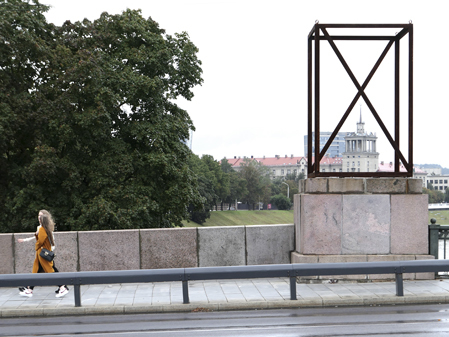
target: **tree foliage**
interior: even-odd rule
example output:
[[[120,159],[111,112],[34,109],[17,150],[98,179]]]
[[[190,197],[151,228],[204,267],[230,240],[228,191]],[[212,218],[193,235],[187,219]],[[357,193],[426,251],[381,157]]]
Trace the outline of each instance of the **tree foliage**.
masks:
[[[441,191],[428,189],[427,188],[423,188],[423,192],[424,194],[428,194],[429,196],[428,202],[431,203],[440,203],[444,201],[445,196]]]
[[[249,205],[254,209],[254,205],[260,201],[261,202],[266,203],[270,200],[271,190],[270,188],[271,182],[269,175],[269,169],[265,166],[257,161],[247,158],[245,158],[241,164],[240,176],[246,181],[246,193],[242,197],[243,201]]]
[[[280,210],[290,210],[292,203],[291,201],[286,195],[282,194],[279,194],[272,196],[270,202],[274,204]]]
[[[52,211],[61,230],[169,227],[187,217],[187,205],[199,205],[201,199],[196,187],[197,181],[187,163],[192,153],[185,144],[193,125],[188,113],[173,102],[181,96],[189,100],[193,97],[192,88],[202,83],[200,63],[196,56],[197,49],[185,32],[169,36],[152,18],[144,19],[138,10],[127,10],[119,15],[102,14],[97,20],[72,23],[67,21],[60,27],[47,23],[43,14],[49,8],[36,1],[0,0],[0,203],[3,211],[0,217],[0,231],[21,231],[32,230],[38,210],[44,208]]]

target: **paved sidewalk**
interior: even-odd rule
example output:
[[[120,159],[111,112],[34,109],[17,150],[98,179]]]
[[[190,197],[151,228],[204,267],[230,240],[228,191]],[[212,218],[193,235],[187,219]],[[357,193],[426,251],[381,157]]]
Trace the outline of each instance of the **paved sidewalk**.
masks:
[[[290,300],[290,286],[288,277],[270,279],[203,281],[189,281],[189,292],[190,304],[183,304],[182,291],[182,282],[136,284],[94,285],[81,286],[81,307],[75,307],[73,287],[65,298],[55,298],[56,287],[36,287],[32,298],[21,297],[17,288],[0,288],[0,317],[48,316],[69,315],[166,312],[207,311],[257,309],[305,307],[344,306],[363,306],[434,303],[449,303],[449,279],[435,280],[404,281],[404,297],[395,296],[395,282],[346,283],[297,284],[297,300]]]

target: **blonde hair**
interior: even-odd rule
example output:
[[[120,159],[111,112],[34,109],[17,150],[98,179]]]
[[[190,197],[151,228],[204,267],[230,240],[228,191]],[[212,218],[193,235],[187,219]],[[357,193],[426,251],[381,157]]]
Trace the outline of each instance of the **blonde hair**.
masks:
[[[54,242],[53,233],[55,225],[52,215],[46,210],[40,210],[39,212],[39,217],[40,223],[45,230],[52,246],[55,246]]]

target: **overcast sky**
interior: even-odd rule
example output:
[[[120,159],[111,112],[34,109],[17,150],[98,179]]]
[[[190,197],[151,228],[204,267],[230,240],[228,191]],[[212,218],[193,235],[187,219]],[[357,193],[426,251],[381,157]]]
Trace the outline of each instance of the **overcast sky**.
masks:
[[[198,56],[202,63],[204,84],[194,89],[195,96],[190,102],[178,101],[179,105],[188,111],[196,128],[192,140],[192,151],[198,155],[209,154],[218,160],[238,156],[273,157],[277,155],[304,156],[304,136],[307,131],[307,37],[317,19],[321,23],[407,23],[411,20],[414,26],[414,164],[435,163],[449,168],[449,158],[447,154],[448,110],[448,44],[444,39],[449,29],[445,24],[447,20],[447,0],[413,1],[378,0],[374,1],[325,0],[315,1],[271,0],[129,0],[125,1],[107,0],[40,0],[52,7],[47,14],[47,21],[60,25],[66,20],[77,21],[84,19],[95,20],[105,11],[116,15],[127,8],[140,9],[145,18],[151,17],[169,34],[186,31],[199,50]],[[321,49],[321,131],[332,131],[356,94],[356,89],[328,44],[323,41]],[[393,136],[393,48],[366,89],[366,93]],[[336,42],[338,47],[361,85],[386,45],[386,42]],[[355,132],[361,109],[366,132],[376,132],[381,160],[389,162],[394,159],[392,149],[363,100],[359,100],[341,131]],[[402,146],[403,154],[408,160],[407,139],[407,73],[408,37],[401,40],[401,80],[403,98],[401,102]],[[354,34],[371,34],[365,30],[356,30]],[[346,32],[328,30],[332,34]],[[397,32],[385,30],[389,35]]]

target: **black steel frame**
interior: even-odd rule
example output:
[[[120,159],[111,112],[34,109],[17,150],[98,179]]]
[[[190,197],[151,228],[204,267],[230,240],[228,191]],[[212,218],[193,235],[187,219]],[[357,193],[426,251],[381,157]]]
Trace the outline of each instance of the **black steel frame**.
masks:
[[[308,177],[325,177],[329,176],[346,177],[413,177],[413,24],[355,24],[321,24],[316,22],[308,37]],[[359,97],[362,97],[393,148],[395,153],[394,172],[320,172],[320,162],[355,105]],[[334,51],[356,87],[358,91],[321,152],[319,144],[320,130],[320,40],[327,40]],[[364,91],[373,76],[394,43],[395,49],[394,92],[394,108],[395,114],[394,139],[390,134]],[[383,40],[388,41],[387,45],[365,81],[360,85],[335,44],[335,40],[368,41],[376,41]],[[400,51],[400,40],[408,34],[409,39],[408,72],[408,117],[409,121],[408,134],[408,161],[400,151],[399,134],[400,127],[399,120],[399,103],[400,93],[399,89]],[[327,28],[348,28],[352,29],[381,28],[395,28],[402,29],[395,35],[379,35],[375,36],[349,35],[345,36],[339,35],[332,36],[328,33]],[[407,172],[400,172],[401,161]],[[312,141],[315,145],[314,161],[313,163]],[[311,111],[314,103],[314,115]],[[316,133],[313,141],[312,132]],[[311,46],[314,41],[314,50]],[[314,118],[314,131],[313,129],[313,116]],[[314,51],[314,62],[312,57]]]
[[[46,286],[62,284],[73,285],[75,306],[81,307],[81,285],[100,284],[163,282],[170,282],[177,281],[182,282],[184,304],[190,303],[188,288],[188,281],[234,279],[273,278],[288,277],[290,281],[290,300],[297,300],[296,287],[296,278],[303,276],[363,275],[368,274],[395,274],[396,296],[404,296],[403,273],[423,273],[445,271],[449,271],[449,260],[411,260],[409,261],[360,262],[336,263],[312,263],[265,265],[218,267],[184,268],[140,270],[104,271],[53,273],[17,274],[6,274],[0,275],[0,287],[17,287],[26,284],[38,286]]]

